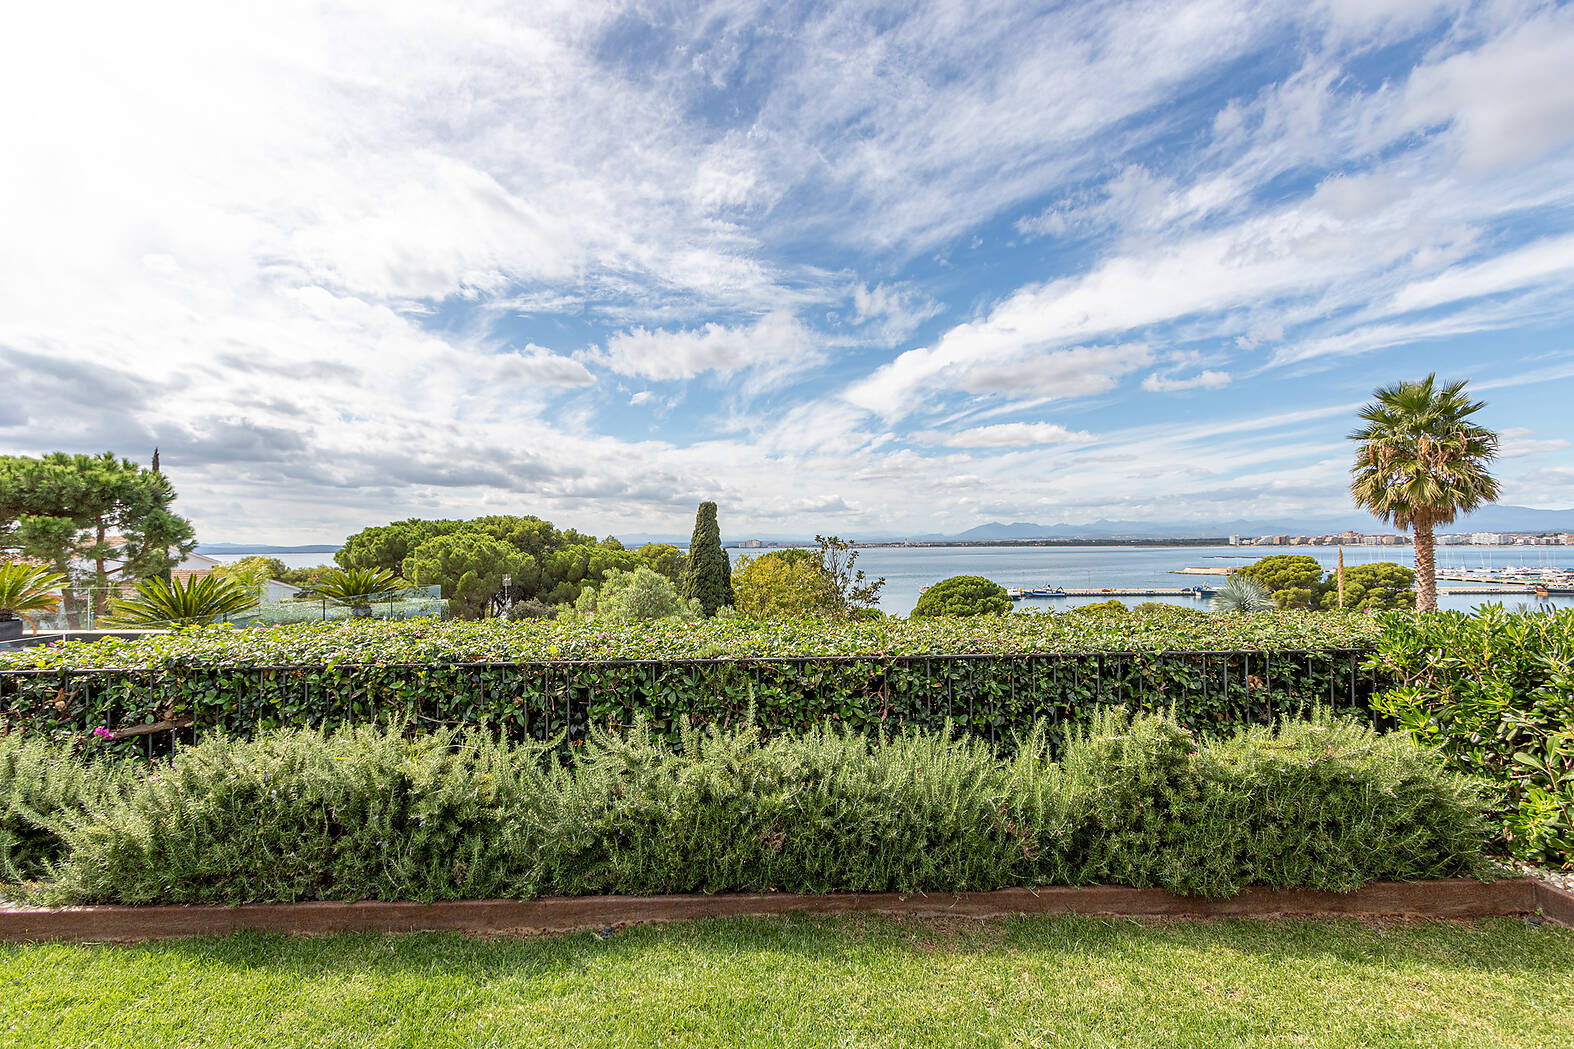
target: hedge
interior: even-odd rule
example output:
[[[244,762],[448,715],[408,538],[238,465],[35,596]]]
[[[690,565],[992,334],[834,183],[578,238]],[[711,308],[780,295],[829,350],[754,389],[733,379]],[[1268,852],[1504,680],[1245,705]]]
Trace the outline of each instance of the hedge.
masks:
[[[618,737],[596,732],[567,765],[543,759],[541,749],[440,732],[410,737],[367,727],[330,734],[292,729],[243,742],[214,739],[177,751],[169,767],[85,791],[74,812],[55,811],[44,827],[55,835],[49,882],[31,887],[35,898],[52,903],[148,903],[509,897],[745,891],[947,892],[1024,885],[1107,883],[1225,896],[1252,884],[1347,891],[1373,879],[1425,879],[1480,873],[1487,831],[1474,790],[1406,738],[1351,724],[1293,722],[1207,744],[1170,719],[1105,711],[1083,732],[1070,734],[1060,762],[1048,760],[1047,730],[1039,725],[1011,758],[1002,758],[980,741],[918,732],[882,739],[826,728],[764,740],[757,730],[690,732],[673,747],[640,728]],[[29,780],[35,793],[57,797],[46,776]],[[0,797],[0,814],[28,811]],[[42,766],[65,772],[78,763],[63,759]]]
[[[583,741],[592,726],[625,730],[641,715],[658,735],[673,740],[684,726],[754,721],[769,732],[800,731],[826,720],[859,730],[954,726],[1006,748],[1029,723],[1081,721],[1100,703],[1172,710],[1184,724],[1214,733],[1322,707],[1370,718],[1369,697],[1384,681],[1361,667],[1366,647],[1327,647],[1367,640],[1376,630],[1365,618],[1286,613],[1217,617],[1178,610],[1154,614],[1023,616],[866,624],[828,620],[631,624],[599,629],[595,622],[315,624],[256,631],[204,628],[137,642],[104,642],[38,651],[0,668],[0,718],[17,730],[92,737],[101,751],[158,753],[212,731],[239,737],[284,725],[329,727],[392,719],[420,727],[478,727],[516,739]]]

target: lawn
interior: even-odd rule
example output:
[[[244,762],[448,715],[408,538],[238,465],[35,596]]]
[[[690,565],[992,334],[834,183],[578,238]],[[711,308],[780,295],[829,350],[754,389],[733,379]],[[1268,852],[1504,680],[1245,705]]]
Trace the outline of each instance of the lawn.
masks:
[[[1574,1042],[1574,931],[1507,919],[1468,923],[1251,922],[1170,923],[1043,917],[989,923],[800,918],[730,919],[550,938],[482,941],[452,935],[350,936],[305,940],[252,935],[131,947],[0,945],[0,1046],[750,1046],[1306,1046],[1567,1046]]]

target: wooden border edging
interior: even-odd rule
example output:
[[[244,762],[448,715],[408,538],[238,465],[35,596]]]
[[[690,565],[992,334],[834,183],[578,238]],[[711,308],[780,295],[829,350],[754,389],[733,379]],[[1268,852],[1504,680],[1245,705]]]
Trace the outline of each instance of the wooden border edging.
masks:
[[[128,942],[231,933],[246,930],[305,935],[363,932],[453,931],[474,934],[552,933],[719,916],[768,916],[798,913],[829,915],[864,913],[907,916],[984,918],[1039,914],[1198,918],[1307,916],[1465,918],[1540,913],[1559,924],[1574,924],[1574,893],[1529,878],[1488,882],[1453,879],[1418,883],[1377,882],[1350,893],[1252,888],[1237,896],[1220,899],[1176,895],[1163,890],[1112,886],[1021,888],[953,894],[840,894],[819,896],[783,894],[557,897],[528,900],[455,901],[424,904],[404,902],[311,902],[284,904],[157,906],[108,906],[0,909],[0,941]]]

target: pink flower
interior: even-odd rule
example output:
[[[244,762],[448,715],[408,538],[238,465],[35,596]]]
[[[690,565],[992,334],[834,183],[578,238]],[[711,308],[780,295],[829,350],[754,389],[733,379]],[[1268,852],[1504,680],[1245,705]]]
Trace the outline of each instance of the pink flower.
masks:
[[[93,730],[93,736],[107,740],[113,740],[116,734],[111,730],[103,726],[99,726]]]

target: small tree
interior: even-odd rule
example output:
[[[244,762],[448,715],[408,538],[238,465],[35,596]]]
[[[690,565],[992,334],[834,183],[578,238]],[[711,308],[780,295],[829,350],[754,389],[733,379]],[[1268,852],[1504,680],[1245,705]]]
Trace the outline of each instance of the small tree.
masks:
[[[840,611],[842,606],[830,579],[813,553],[802,550],[781,550],[754,557],[747,556],[740,558],[734,578],[735,605],[740,613],[758,617],[799,614],[814,615],[832,614]]]
[[[874,607],[878,604],[879,594],[885,583],[884,576],[870,581],[863,571],[855,568],[859,553],[852,548],[852,542],[839,537],[816,535],[815,539],[820,549],[821,562],[841,606],[845,610]]]
[[[57,573],[78,576],[73,582],[87,582],[93,589],[93,612],[102,613],[110,589],[122,583],[165,575],[196,546],[191,524],[170,510],[176,494],[166,475],[108,452],[95,456],[57,452],[40,457],[0,456],[0,546],[46,563]],[[67,608],[71,607],[72,593],[66,590]]]
[[[732,605],[734,598],[731,583],[731,565],[727,554],[721,545],[716,502],[704,502],[699,507],[681,582],[681,594],[684,598],[698,601],[702,614],[711,618],[720,607]]]
[[[1472,416],[1486,405],[1468,398],[1463,380],[1438,388],[1435,373],[1418,382],[1406,382],[1375,390],[1375,399],[1358,413],[1364,424],[1348,436],[1359,444],[1352,469],[1351,493],[1355,503],[1400,529],[1413,529],[1419,611],[1436,611],[1435,528],[1498,498],[1499,487],[1487,468],[1497,455],[1499,440],[1497,433],[1472,421]]]
[[[1010,598],[1004,588],[986,578],[973,575],[962,575],[948,578],[929,587],[920,597],[912,613],[914,617],[1005,615],[1011,611]]]
[[[671,581],[646,565],[629,572],[614,570],[607,572],[605,580],[599,587],[584,590],[575,603],[576,611],[610,620],[640,621],[658,620],[676,616],[697,615],[697,606],[681,598]]]

